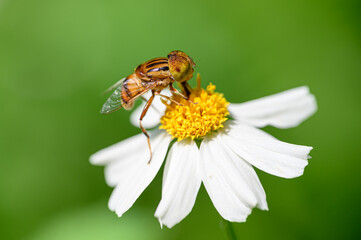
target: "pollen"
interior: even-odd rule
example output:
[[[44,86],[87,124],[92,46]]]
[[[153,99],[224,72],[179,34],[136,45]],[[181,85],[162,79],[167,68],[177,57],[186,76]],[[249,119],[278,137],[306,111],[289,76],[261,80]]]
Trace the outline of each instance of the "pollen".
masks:
[[[186,138],[196,139],[200,139],[208,133],[215,131],[220,128],[223,128],[223,124],[228,118],[229,113],[227,108],[229,104],[223,96],[222,94],[215,92],[216,86],[212,84],[209,84],[206,89],[200,89],[200,78],[198,74],[198,87],[195,89],[190,89],[189,101],[180,96],[176,95],[172,95],[172,102],[162,101],[166,106],[165,114],[162,116],[160,129],[165,129],[174,138],[180,141]]]

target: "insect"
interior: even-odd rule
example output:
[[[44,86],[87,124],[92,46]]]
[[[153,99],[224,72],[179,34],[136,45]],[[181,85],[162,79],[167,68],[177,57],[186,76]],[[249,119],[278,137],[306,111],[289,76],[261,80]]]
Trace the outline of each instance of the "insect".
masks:
[[[172,94],[179,95],[190,102],[188,86],[187,81],[191,79],[193,75],[195,64],[191,58],[188,55],[181,51],[173,51],[168,54],[167,58],[163,57],[154,58],[138,66],[133,73],[127,77],[120,80],[107,90],[106,92],[114,91],[104,104],[101,110],[101,114],[109,114],[122,108],[129,110],[133,107],[135,100],[140,97],[147,101],[144,107],[139,120],[139,126],[147,138],[148,145],[150,152],[150,162],[152,158],[152,154],[149,134],[147,132],[142,125],[142,121],[152,103],[153,99],[157,95],[174,102],[179,105],[181,105],[170,97],[160,94],[162,90],[168,87]],[[173,87],[174,82],[180,83],[182,87],[182,93]],[[147,100],[142,95],[149,91],[152,93],[151,97]]]

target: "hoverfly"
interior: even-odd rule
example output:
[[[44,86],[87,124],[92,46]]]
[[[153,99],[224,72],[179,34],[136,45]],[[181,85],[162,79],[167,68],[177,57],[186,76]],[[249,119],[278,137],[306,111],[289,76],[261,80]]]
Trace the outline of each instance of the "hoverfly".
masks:
[[[104,104],[101,110],[101,114],[109,114],[122,108],[129,110],[133,107],[135,100],[140,97],[147,101],[141,114],[139,121],[140,128],[147,138],[149,150],[150,150],[150,159],[148,163],[150,163],[152,156],[150,138],[147,132],[142,125],[142,121],[152,103],[155,96],[158,95],[179,105],[179,103],[167,96],[161,94],[161,91],[169,86],[169,88],[172,94],[179,95],[185,99],[190,101],[187,81],[191,79],[193,75],[195,64],[191,58],[188,55],[181,51],[173,51],[168,54],[167,58],[163,57],[154,58],[138,66],[133,73],[127,77],[120,80],[107,90],[106,92],[114,91]],[[175,81],[180,83],[182,87],[182,94],[172,86]],[[147,100],[141,96],[150,90],[153,95]]]

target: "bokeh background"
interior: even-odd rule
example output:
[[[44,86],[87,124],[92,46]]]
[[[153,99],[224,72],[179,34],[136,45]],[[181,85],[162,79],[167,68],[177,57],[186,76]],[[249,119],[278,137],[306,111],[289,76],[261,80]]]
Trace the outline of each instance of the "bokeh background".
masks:
[[[153,215],[161,196],[161,172],[127,213],[121,219],[107,209],[107,202],[112,189],[106,186],[102,168],[89,165],[88,157],[100,149],[138,133],[138,129],[129,124],[129,112],[123,110],[107,116],[99,115],[100,107],[107,98],[100,93],[119,79],[130,74],[137,65],[153,57],[162,56],[175,49],[183,50],[191,56],[197,64],[196,71],[202,74],[204,86],[210,81],[232,102],[242,102],[307,84],[318,99],[319,111],[312,117],[295,129],[281,130],[269,127],[264,130],[287,142],[314,146],[312,157],[302,178],[286,180],[257,171],[266,192],[270,210],[265,212],[255,209],[245,223],[233,224],[239,239],[360,239],[361,191],[360,131],[361,29],[361,2],[346,0],[272,0],[241,1],[185,0],[181,1],[153,0],[122,1],[116,0],[0,0],[0,216],[0,239],[227,239],[221,220],[203,187],[198,196],[194,209],[188,217],[173,228],[161,230],[157,220]]]

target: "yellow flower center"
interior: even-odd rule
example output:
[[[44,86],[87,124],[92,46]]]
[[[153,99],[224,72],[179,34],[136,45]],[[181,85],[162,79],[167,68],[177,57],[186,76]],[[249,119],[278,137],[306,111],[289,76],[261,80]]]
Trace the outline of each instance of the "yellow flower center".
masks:
[[[204,137],[208,133],[223,127],[222,123],[226,121],[229,114],[227,107],[229,104],[223,96],[222,94],[215,92],[215,85],[209,84],[205,90],[200,88],[200,79],[198,75],[197,79],[198,81],[198,87],[195,89],[190,89],[191,93],[189,97],[192,102],[188,101],[177,95],[172,96],[173,100],[181,104],[181,106],[173,102],[167,103],[169,102],[163,101],[167,108],[164,115],[161,119],[161,124],[160,129],[164,129],[171,135],[179,141],[186,138],[196,139]]]

